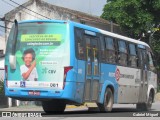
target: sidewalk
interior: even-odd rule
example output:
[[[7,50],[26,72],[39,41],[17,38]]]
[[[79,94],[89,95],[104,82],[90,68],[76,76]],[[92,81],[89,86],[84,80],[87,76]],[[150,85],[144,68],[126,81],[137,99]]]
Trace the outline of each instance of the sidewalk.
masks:
[[[0,108],[0,111],[43,111],[43,108],[40,106],[33,105],[30,105],[26,106],[20,106],[14,107],[4,108]]]

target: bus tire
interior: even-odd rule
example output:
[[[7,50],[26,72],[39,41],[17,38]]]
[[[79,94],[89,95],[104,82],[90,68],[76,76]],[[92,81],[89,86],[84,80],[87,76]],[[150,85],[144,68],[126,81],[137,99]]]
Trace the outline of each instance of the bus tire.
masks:
[[[137,110],[142,111],[147,111],[151,110],[152,105],[154,97],[153,99],[153,95],[154,96],[152,92],[153,91],[150,91],[148,99],[146,103],[140,103],[136,104],[136,106]]]
[[[42,107],[45,112],[46,113],[50,113],[48,114],[54,113],[52,114],[57,113],[63,113],[65,109],[66,105],[63,101],[57,100],[52,100],[50,101],[42,101]]]
[[[98,105],[100,111],[103,112],[111,112],[112,111],[113,103],[114,99],[112,90],[109,88],[107,88],[104,96],[104,100],[103,104],[98,103],[97,105]]]

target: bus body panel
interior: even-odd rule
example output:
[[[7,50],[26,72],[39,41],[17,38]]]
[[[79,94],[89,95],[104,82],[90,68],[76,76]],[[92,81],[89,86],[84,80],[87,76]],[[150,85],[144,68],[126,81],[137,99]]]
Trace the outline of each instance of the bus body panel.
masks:
[[[107,87],[107,86],[111,85],[114,89],[114,102],[117,103],[118,86],[117,82],[115,78],[116,65],[105,64],[101,63],[101,80],[102,88],[99,98],[100,101],[98,102],[102,103],[104,99],[104,94]]]
[[[119,66],[117,66],[117,70],[116,74],[117,73],[117,78],[116,78],[118,82],[119,86],[118,91],[118,103],[136,103],[138,102],[139,92],[139,85],[141,81],[140,80],[140,70],[135,68],[131,68]],[[118,73],[117,72],[120,72]]]
[[[83,92],[84,88],[85,70],[85,62],[83,61],[78,62],[78,61],[75,56],[76,54],[75,47],[74,32],[70,32],[70,50],[71,48],[70,55],[70,65],[73,66],[73,72],[74,70],[73,76],[70,76],[70,78],[72,78],[74,82],[73,85],[74,83],[74,87],[73,92],[70,93],[72,93],[74,97],[74,101],[78,103],[83,103],[83,97],[84,93],[83,95],[84,90]],[[74,24],[71,22],[69,22],[70,27],[70,31],[74,31]]]
[[[50,76],[43,78],[44,81],[34,81],[24,82],[26,81],[21,82],[20,72],[20,68],[18,66],[15,70],[10,68],[9,61],[9,55],[11,54],[8,50],[7,56],[5,59],[5,64],[7,67],[7,73],[5,77],[5,93],[8,97],[9,96],[15,97],[13,96],[20,97],[20,96],[25,97],[27,97],[29,91],[39,91],[40,93],[40,95],[36,96],[29,95],[28,98],[30,97],[33,98],[40,98],[44,96],[44,98],[53,98],[59,96],[59,98],[62,96],[63,90],[61,90],[63,86],[63,81],[64,67],[62,66],[70,66],[70,57],[70,45],[68,41],[70,40],[69,31],[69,24],[66,24],[66,27],[67,31],[64,39],[66,39],[64,43],[66,44],[64,45],[63,43],[59,48],[54,47],[58,50],[62,49],[61,51],[56,52],[56,51],[52,53],[58,58],[54,58],[53,62],[48,62],[47,59],[40,57],[41,51],[37,55],[39,60],[41,59],[45,59],[42,61],[37,62],[38,65],[43,62],[43,64],[49,64],[51,65],[47,66],[48,68],[42,70],[44,71],[40,72],[39,71],[40,67],[37,68],[38,73],[40,77],[39,77],[41,80],[41,76],[43,77],[43,73],[50,74],[56,73],[57,78],[54,77],[54,80],[60,81],[62,82],[58,82],[50,81],[45,82],[48,79],[53,79],[53,75],[52,77]],[[64,24],[65,26],[65,23],[61,21],[23,21],[25,22],[20,22],[20,24],[25,24],[23,23],[31,24],[33,23],[38,26],[45,24],[52,23],[50,24],[55,23],[57,26],[60,25]],[[19,65],[21,62],[22,64],[22,58],[21,51],[17,51],[16,54],[17,61],[16,65]],[[57,33],[53,33],[56,34],[51,38],[48,34],[46,41],[50,39],[50,40],[55,41],[54,39],[60,40],[59,36],[57,35],[58,31]],[[28,34],[21,35],[21,42],[27,39],[28,40],[30,40],[29,35],[33,35],[32,33],[27,35]],[[72,75],[68,72],[68,76],[67,75],[66,81],[73,81],[73,79],[69,79],[68,77],[72,76],[73,74],[72,72]],[[53,68],[57,70],[49,69],[53,66],[50,63],[54,64],[55,67]],[[70,84],[66,83],[66,86],[69,86],[69,88],[72,88],[72,84],[70,87]],[[48,52],[42,51],[43,52],[47,54],[53,51],[46,51]],[[59,52],[59,53],[66,52],[64,53],[61,58],[61,54],[56,54]],[[67,95],[68,94],[64,94],[63,93],[64,97],[69,98]],[[33,47],[36,52],[39,51],[37,48]],[[41,40],[43,38],[36,38],[37,40]],[[11,43],[9,43],[8,44],[8,48],[6,49],[9,49],[9,44],[10,44],[11,47]],[[48,48],[50,48],[54,49],[52,46]],[[18,48],[21,45],[17,45]],[[59,64],[59,66],[55,66],[57,64]],[[25,86],[21,86],[22,83]],[[54,93],[54,91],[59,91]],[[40,27],[39,28],[37,27],[36,29],[39,29]],[[40,35],[43,37],[43,34]],[[66,49],[64,51],[63,47],[64,48]],[[22,48],[20,49],[24,49],[26,48]],[[18,92],[20,95],[18,96]],[[71,95],[71,99],[73,99],[72,97]],[[22,29],[21,31],[18,32],[22,32]],[[26,44],[28,44],[27,41]],[[41,48],[42,50],[44,49],[42,48]],[[70,93],[69,91],[68,95]],[[46,28],[49,29],[51,28]],[[22,43],[17,43],[20,44]],[[67,87],[66,88],[68,91]],[[53,94],[52,92],[53,90]]]
[[[78,102],[82,103],[86,101],[91,102],[91,101],[95,101],[95,96],[96,96],[100,93],[93,94],[96,92],[93,92],[93,88],[94,88],[93,86],[91,87],[91,85],[96,85],[95,84],[95,82],[99,81],[99,77],[93,76],[94,75],[88,76],[87,77],[86,71],[87,73],[86,68],[87,62],[83,60],[78,60],[75,55],[74,57],[76,58],[75,60],[76,66],[76,70],[77,74],[75,75],[77,76],[76,83],[76,88],[77,86],[76,93],[76,97],[74,98],[78,99]],[[94,28],[83,25],[82,25],[75,23],[71,23],[72,27],[74,28],[76,27],[82,29],[88,30],[94,32],[98,32],[98,30]],[[90,81],[89,84],[85,83],[89,80]],[[88,84],[90,87],[91,88],[88,88]],[[73,46],[75,47],[75,44]],[[101,67],[97,68],[100,69],[100,68]],[[73,41],[75,42],[75,40]],[[75,48],[73,48],[75,49],[77,48]],[[97,81],[94,81],[95,80]],[[98,101],[98,98],[97,99]]]

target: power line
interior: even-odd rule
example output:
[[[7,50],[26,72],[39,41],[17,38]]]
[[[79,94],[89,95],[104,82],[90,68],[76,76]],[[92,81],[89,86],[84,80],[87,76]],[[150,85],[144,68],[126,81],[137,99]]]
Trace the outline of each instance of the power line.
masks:
[[[1,28],[3,28],[12,29],[10,28],[0,25]]]
[[[27,12],[23,10],[20,10],[23,12],[34,17],[41,19],[41,18],[38,17]],[[15,8],[17,7],[4,0],[2,0],[3,2]]]
[[[16,2],[12,0],[9,0],[15,4],[20,6],[32,12],[45,18],[49,19],[51,19],[47,17],[32,10],[31,10],[24,6],[19,4],[19,3]]]
[[[13,21],[7,20],[4,18],[0,18],[0,21],[5,21],[15,23]]]

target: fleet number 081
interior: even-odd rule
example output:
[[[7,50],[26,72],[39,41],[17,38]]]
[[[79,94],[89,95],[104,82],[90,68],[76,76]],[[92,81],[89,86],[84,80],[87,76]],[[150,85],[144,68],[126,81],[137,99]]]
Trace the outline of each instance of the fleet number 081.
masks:
[[[50,83],[50,87],[58,87],[58,83]]]

